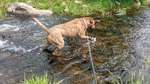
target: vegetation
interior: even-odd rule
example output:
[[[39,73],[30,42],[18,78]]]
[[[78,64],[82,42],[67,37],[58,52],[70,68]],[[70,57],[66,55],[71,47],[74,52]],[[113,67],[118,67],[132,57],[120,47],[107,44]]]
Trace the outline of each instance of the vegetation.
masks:
[[[125,12],[121,10],[125,10],[131,8],[136,4],[140,5],[139,3],[145,4],[144,3],[148,0],[2,0],[0,3],[0,17],[4,16],[6,14],[6,10],[7,6],[11,3],[18,2],[24,2],[32,5],[37,8],[44,9],[48,9],[53,11],[54,13],[66,15],[66,14],[69,15],[75,15],[84,16],[88,15],[97,14],[104,15],[109,12],[110,15],[110,11],[112,13],[123,13]]]
[[[59,84],[63,81],[60,81],[50,80],[47,74],[46,74],[42,76],[33,75],[30,79],[25,79],[23,82],[23,84]]]
[[[126,77],[122,77],[117,75],[112,75],[112,80],[108,83],[113,84],[142,84],[144,80],[144,83],[147,84],[148,84],[146,80],[145,82],[144,79],[142,72],[139,71],[138,73],[136,72],[130,72],[130,70],[128,74],[130,75]],[[149,81],[148,80],[148,82],[149,82]]]
[[[138,72],[132,72],[128,73],[131,75],[127,77],[123,77],[122,79],[122,77],[118,75],[114,75],[114,74],[110,72],[112,74],[111,79],[111,80],[106,82],[106,81],[103,82],[99,80],[99,83],[102,84],[108,84],[106,83],[113,84],[142,84],[142,82],[144,79],[143,80],[143,75],[142,74],[138,74],[142,72],[136,73]],[[60,84],[64,81],[63,80],[59,81],[49,79],[48,75],[46,74],[42,76],[33,75],[30,79],[25,79],[23,82],[23,84]]]
[[[25,79],[23,83],[24,84],[48,84],[49,82],[49,80],[47,74],[46,75],[39,77],[35,75],[34,75],[29,79]]]

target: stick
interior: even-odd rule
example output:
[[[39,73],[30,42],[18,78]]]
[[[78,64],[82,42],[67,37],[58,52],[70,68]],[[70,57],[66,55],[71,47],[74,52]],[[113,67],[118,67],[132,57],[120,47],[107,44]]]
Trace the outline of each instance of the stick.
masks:
[[[92,56],[90,43],[89,39],[88,38],[88,43],[89,55],[92,68],[93,74],[94,79],[93,84],[97,84],[96,72],[95,69]]]

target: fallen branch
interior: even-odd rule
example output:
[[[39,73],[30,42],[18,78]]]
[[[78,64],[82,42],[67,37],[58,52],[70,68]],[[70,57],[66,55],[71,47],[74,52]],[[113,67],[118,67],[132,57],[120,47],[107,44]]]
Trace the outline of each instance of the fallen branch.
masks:
[[[40,10],[32,7],[32,6],[25,3],[19,2],[15,2],[17,3],[13,3],[8,6],[7,11],[9,14],[15,15],[19,15],[32,16],[36,16],[40,15],[41,17],[41,15],[45,16],[49,16],[52,15],[52,11],[48,10]]]

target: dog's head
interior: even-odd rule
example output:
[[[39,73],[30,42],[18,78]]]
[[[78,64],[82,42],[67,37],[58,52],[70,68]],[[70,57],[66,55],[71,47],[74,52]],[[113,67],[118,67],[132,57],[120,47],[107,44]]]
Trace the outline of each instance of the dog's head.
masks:
[[[82,19],[84,19],[88,28],[95,28],[96,24],[96,22],[93,18],[89,17],[85,17]]]

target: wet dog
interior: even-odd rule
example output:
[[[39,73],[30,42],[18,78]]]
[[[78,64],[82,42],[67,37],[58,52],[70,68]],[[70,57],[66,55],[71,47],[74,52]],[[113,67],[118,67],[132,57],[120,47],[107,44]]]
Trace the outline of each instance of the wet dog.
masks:
[[[48,29],[46,26],[41,23],[38,19],[33,17],[32,19],[43,29],[48,33],[47,40],[48,45],[50,45],[55,46],[55,50],[61,50],[64,46],[64,38],[66,37],[70,37],[72,38],[77,37],[82,40],[82,39],[85,40],[92,39],[94,38],[85,35],[87,29],[90,28],[95,28],[95,25],[96,23],[94,19],[90,17],[77,18],[70,21],[62,24],[56,25]]]

